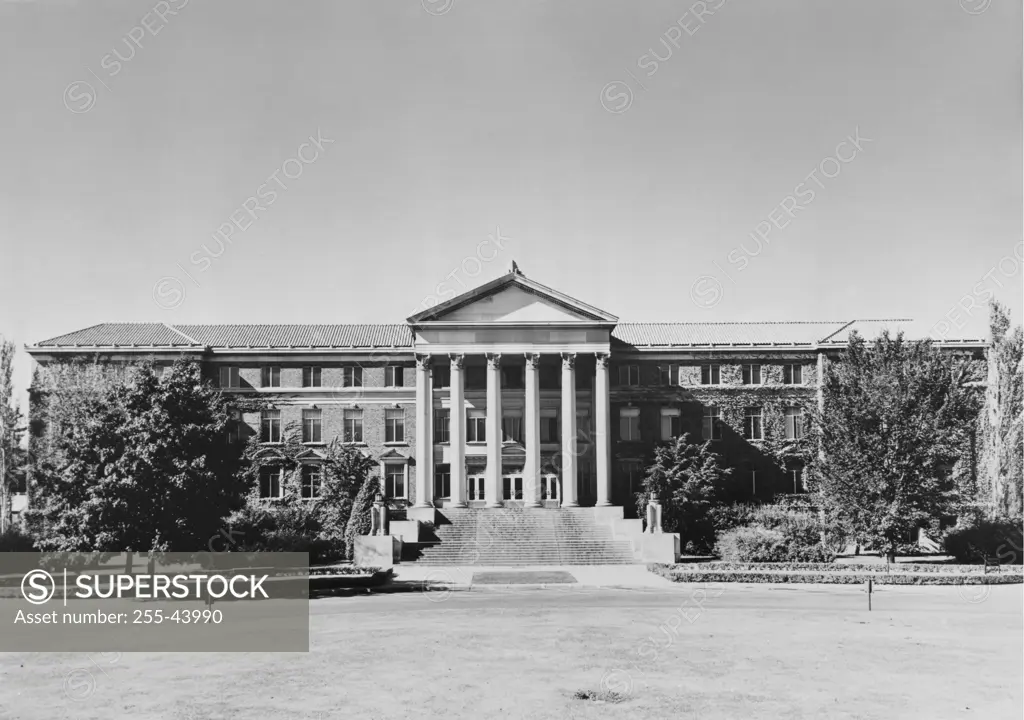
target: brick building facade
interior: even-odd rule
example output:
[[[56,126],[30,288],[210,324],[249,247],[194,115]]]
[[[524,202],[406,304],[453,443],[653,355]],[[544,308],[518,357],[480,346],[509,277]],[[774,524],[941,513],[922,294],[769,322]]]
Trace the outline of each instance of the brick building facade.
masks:
[[[226,394],[264,398],[271,410],[240,414],[239,436],[259,433],[270,453],[285,431],[298,433],[310,449],[306,459],[313,473],[323,448],[335,438],[354,444],[378,460],[383,489],[395,505],[495,507],[510,503],[531,506],[623,506],[629,515],[646,465],[656,445],[684,433],[713,440],[726,465],[734,469],[726,494],[739,501],[803,492],[802,461],[807,411],[816,405],[823,365],[842,351],[851,331],[873,338],[883,327],[898,330],[904,321],[737,323],[619,323],[616,317],[545,286],[514,271],[395,325],[227,325],[103,324],[40,342],[26,349],[41,364],[77,356],[102,357],[116,362],[151,358],[164,365],[181,355],[195,357]],[[949,343],[980,359],[984,342]],[[271,496],[282,486],[268,477],[261,486]]]

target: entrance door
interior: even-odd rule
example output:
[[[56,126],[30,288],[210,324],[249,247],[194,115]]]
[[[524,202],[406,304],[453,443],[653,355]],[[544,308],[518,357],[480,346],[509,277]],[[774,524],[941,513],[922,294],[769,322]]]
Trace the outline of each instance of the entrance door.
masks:
[[[553,474],[548,474],[541,477],[541,498],[545,505],[552,504],[557,506],[559,497],[559,489],[558,476]]]
[[[485,480],[484,475],[471,475],[467,477],[467,500],[470,501],[480,500],[481,501],[485,500]]]
[[[503,475],[503,500],[523,500],[523,478],[521,474]]]

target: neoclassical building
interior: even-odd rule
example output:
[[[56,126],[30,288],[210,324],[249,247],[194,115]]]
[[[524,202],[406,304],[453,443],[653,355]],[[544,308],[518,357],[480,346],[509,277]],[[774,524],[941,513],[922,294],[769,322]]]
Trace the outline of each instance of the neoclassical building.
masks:
[[[528,278],[514,266],[507,274],[399,323],[374,325],[237,325],[101,324],[37,343],[26,348],[39,364],[79,356],[125,361],[150,358],[167,365],[180,354],[196,358],[225,393],[263,397],[270,409],[238,415],[238,437],[258,433],[271,454],[286,433],[293,432],[309,447],[303,458],[302,494],[316,496],[324,446],[336,438],[364,449],[379,461],[382,489],[393,505],[424,508],[524,506],[528,507],[623,506],[627,515],[634,511],[634,496],[654,447],[683,433],[713,441],[724,462],[735,469],[725,491],[739,501],[804,491],[799,451],[783,465],[767,448],[787,444],[799,450],[807,409],[815,403],[824,363],[841,352],[853,330],[872,338],[884,327],[896,330],[908,321],[620,323],[617,317]],[[283,480],[271,467],[261,479],[261,494],[271,498],[283,492]],[[984,354],[984,341],[945,342],[978,358]]]

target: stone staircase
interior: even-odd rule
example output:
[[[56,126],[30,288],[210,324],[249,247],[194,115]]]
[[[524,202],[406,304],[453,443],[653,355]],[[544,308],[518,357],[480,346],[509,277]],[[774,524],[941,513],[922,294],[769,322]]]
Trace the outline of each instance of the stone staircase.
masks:
[[[495,509],[462,509],[446,508],[437,512],[438,522],[431,528],[426,528],[420,543],[405,543],[401,562],[413,562],[419,565],[448,566],[504,566],[629,564],[636,562],[629,540],[614,540],[610,526],[597,523],[591,508],[569,508],[555,509],[506,507]]]

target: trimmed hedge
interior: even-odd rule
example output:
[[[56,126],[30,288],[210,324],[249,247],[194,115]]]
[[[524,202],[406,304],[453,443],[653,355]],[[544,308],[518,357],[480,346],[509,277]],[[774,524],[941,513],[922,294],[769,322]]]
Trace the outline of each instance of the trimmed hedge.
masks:
[[[821,563],[799,562],[761,563],[726,562],[709,562],[668,565],[661,566],[680,569],[695,568],[699,571],[803,571],[877,573],[885,574],[902,573],[967,574],[984,573],[983,565],[950,564],[898,563],[887,566],[883,563]],[[1011,570],[1008,565],[998,568],[991,568],[989,572],[1012,573],[1021,571],[1015,568]]]
[[[840,570],[845,566],[827,565],[828,570],[776,570],[773,566],[759,565],[757,569],[741,570],[728,570],[717,567],[720,563],[696,565],[672,565],[654,564],[648,566],[649,570],[674,582],[713,583],[731,582],[750,583],[863,584],[870,579],[877,585],[987,585],[1024,583],[1024,573],[1018,570],[986,574],[982,573],[896,572],[889,573],[866,570],[867,566],[855,566],[853,571]]]

